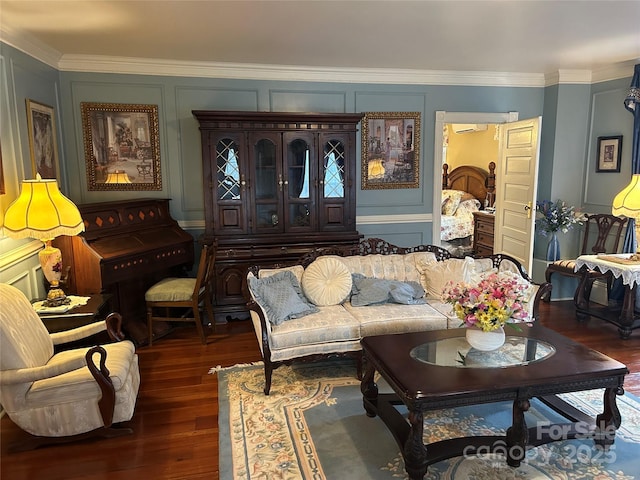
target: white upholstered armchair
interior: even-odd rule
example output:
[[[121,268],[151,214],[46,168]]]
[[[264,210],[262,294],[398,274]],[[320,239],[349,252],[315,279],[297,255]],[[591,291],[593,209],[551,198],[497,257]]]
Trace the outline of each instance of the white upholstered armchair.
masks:
[[[63,332],[50,334],[24,294],[10,285],[0,284],[0,401],[8,416],[22,429],[32,435],[22,444],[13,446],[13,450],[34,448],[42,444],[67,441],[94,435],[107,437],[130,433],[131,429],[113,428],[113,424],[130,420],[133,416],[140,380],[137,357],[133,343],[127,340],[89,348],[80,348],[54,353],[54,346],[73,341],[107,330],[114,340],[123,339],[119,326],[121,319],[119,314],[111,314],[106,320]]]

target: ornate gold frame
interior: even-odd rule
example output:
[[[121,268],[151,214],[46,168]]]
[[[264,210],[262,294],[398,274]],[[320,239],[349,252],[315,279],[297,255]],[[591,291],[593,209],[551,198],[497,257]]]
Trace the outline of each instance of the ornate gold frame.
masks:
[[[139,191],[162,190],[161,164],[159,142],[158,106],[156,105],[97,103],[81,102],[81,108],[88,191]],[[115,178],[119,183],[107,183]]]
[[[420,112],[369,112],[364,115],[362,123],[361,148],[362,152],[361,177],[361,189],[388,189],[419,188],[421,123]]]

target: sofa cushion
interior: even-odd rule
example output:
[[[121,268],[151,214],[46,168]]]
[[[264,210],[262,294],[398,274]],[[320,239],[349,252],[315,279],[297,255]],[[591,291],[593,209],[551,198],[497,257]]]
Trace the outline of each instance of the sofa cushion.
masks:
[[[294,274],[290,271],[286,270],[262,279],[258,279],[252,276],[248,276],[248,283],[258,303],[265,309],[269,321],[274,325],[278,325],[289,319],[301,317],[318,311],[315,305],[308,303],[302,292],[300,285]]]
[[[348,297],[351,292],[352,286],[352,279],[351,274],[346,266],[340,259],[333,257],[321,257],[317,259],[306,268],[302,277],[302,286],[304,293],[309,300],[316,305],[321,306],[335,305],[343,303]]]
[[[343,304],[347,311],[356,318],[360,325],[360,333],[362,337],[375,335],[414,332],[447,328],[447,317],[438,312],[428,304],[409,305],[390,303],[359,307],[355,307],[348,303]]]
[[[471,271],[474,259],[470,257],[462,259],[452,258],[441,261],[427,262],[419,262],[417,266],[421,274],[421,282],[427,293],[427,298],[440,300],[446,283],[450,281],[457,283],[463,282],[468,283],[470,280]]]
[[[337,342],[359,341],[360,337],[360,326],[357,320],[341,305],[319,307],[317,312],[298,319],[293,319],[272,328],[269,340],[272,350],[277,350],[315,345],[331,344]],[[321,353],[320,348],[317,353]]]
[[[350,304],[354,306],[363,306],[375,304],[391,302],[403,304],[411,304],[426,303],[423,299],[425,292],[421,285],[417,282],[403,282],[391,280],[371,278],[366,277],[360,274],[353,274],[353,284]]]

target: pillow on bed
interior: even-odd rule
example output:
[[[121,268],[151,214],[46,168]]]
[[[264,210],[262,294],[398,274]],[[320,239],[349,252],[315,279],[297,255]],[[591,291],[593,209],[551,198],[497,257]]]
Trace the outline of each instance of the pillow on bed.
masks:
[[[445,215],[453,215],[456,211],[465,192],[457,190],[452,190],[446,189],[442,191],[442,206],[441,213]]]
[[[461,201],[455,214],[466,214],[464,213],[472,214],[472,213],[480,210],[481,204],[477,199],[473,198],[473,199]]]

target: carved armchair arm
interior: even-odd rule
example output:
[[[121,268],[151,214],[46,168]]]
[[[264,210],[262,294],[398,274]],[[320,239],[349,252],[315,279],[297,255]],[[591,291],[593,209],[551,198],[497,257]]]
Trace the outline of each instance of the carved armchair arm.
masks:
[[[124,340],[124,335],[121,330],[122,318],[120,314],[114,312],[109,314],[105,320],[64,331],[50,334],[52,340],[55,345],[59,345],[82,339],[106,330],[113,341],[120,341]]]
[[[110,373],[106,366],[106,360],[107,354],[105,349],[100,346],[95,346],[87,351],[85,358],[86,364],[99,387],[102,394],[101,398],[98,403],[100,411],[103,421],[104,427],[110,427],[112,423],[115,406],[115,397],[116,399],[115,389],[110,378]],[[94,355],[99,354],[99,368],[94,361]]]
[[[39,380],[55,377],[63,374],[86,366],[86,360],[83,356],[60,362],[56,362],[42,366],[9,370],[0,371],[0,385],[4,385],[24,383],[30,383]]]

